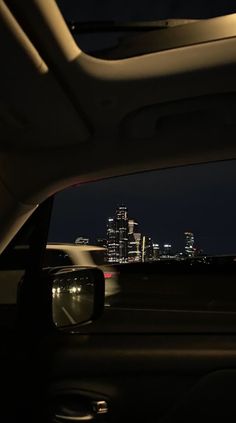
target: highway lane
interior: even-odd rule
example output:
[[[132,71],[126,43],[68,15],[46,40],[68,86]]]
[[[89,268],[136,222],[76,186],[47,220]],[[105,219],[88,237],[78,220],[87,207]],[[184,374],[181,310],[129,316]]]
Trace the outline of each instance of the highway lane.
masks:
[[[93,301],[91,295],[87,294],[81,294],[62,293],[53,295],[53,319],[55,324],[60,327],[78,323],[87,320],[92,315],[93,309]]]
[[[182,266],[176,274],[169,268],[164,273],[151,273],[131,274],[119,272],[119,289],[110,291],[115,295],[105,295],[105,302],[106,307],[102,316],[90,325],[78,329],[80,333],[91,332],[128,332],[132,333],[138,330],[155,332],[155,330],[176,332],[176,327],[182,327],[186,331],[191,330],[196,323],[196,331],[215,330],[216,324],[220,329],[223,320],[227,318],[227,324],[232,330],[232,324],[235,320],[236,313],[235,288],[235,271],[233,267],[227,274],[224,269],[213,268],[214,272],[205,265],[196,270],[189,267],[185,274]],[[54,320],[61,326],[74,324],[89,319],[92,313],[92,302],[93,294],[92,289],[79,294],[62,293],[54,296]],[[113,287],[112,280],[106,281],[107,286]]]

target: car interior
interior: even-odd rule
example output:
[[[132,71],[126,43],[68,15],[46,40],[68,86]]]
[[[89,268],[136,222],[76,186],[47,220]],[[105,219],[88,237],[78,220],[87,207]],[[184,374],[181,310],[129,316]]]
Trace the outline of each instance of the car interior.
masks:
[[[57,328],[53,319],[53,285],[58,278],[72,277],[73,268],[64,277],[59,270],[46,273],[43,268],[43,259],[48,237],[54,195],[65,188],[141,172],[235,159],[236,69],[236,14],[152,30],[132,37],[128,42],[92,55],[80,49],[56,2],[52,0],[0,0],[0,46],[2,59],[0,70],[0,260],[1,400],[0,419],[4,422],[60,422],[93,420],[103,422],[167,422],[232,421],[235,417],[236,348],[234,267],[225,265],[209,273],[193,269],[185,273],[179,266],[171,272],[155,269],[164,275],[163,283],[175,290],[175,278],[180,281],[180,291],[187,289],[187,281],[199,291],[198,280],[205,281],[203,304],[212,288],[216,290],[216,301],[225,300],[231,307],[222,309],[209,308],[202,314],[195,310],[163,310],[133,313],[128,309],[114,315],[115,325],[109,324],[112,310],[104,308],[104,282],[101,272],[91,274],[91,280],[81,283],[81,287],[95,296],[90,322],[81,321]],[[14,253],[22,245],[27,247],[21,258]],[[139,280],[140,275],[133,266],[133,277]],[[161,43],[155,47],[155,38]]]

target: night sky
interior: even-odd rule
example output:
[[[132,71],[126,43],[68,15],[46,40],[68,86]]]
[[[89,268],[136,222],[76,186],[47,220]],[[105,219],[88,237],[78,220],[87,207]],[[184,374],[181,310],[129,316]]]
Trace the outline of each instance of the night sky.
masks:
[[[160,244],[170,242],[176,251],[182,250],[184,243],[184,231],[188,230],[194,232],[197,247],[203,248],[204,252],[210,254],[219,254],[236,253],[236,232],[235,217],[236,195],[236,168],[234,161],[151,172],[108,180],[84,185],[66,190],[56,196],[49,237],[49,241],[62,242],[73,242],[77,236],[88,236],[93,243],[95,238],[106,234],[106,221],[109,216],[113,216],[117,205],[124,204],[128,207],[129,217],[135,219],[139,224],[139,230],[145,235],[151,236],[154,241]],[[58,3],[67,19],[87,21],[98,20],[137,20],[171,18],[202,18],[236,12],[236,1],[201,0],[194,1],[137,1],[87,0],[83,2],[76,0],[60,0]],[[81,44],[83,48],[89,50],[96,46],[97,39],[93,37],[81,37]],[[102,39],[105,48],[109,41],[107,36]]]

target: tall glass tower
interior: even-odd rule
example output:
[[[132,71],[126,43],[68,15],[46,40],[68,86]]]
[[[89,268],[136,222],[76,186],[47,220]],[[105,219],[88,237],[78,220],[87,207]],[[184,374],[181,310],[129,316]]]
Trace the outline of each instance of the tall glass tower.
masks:
[[[195,255],[194,240],[194,234],[191,232],[186,232],[184,233],[185,237],[185,255],[189,257],[193,257]]]
[[[116,233],[117,239],[119,246],[119,261],[120,263],[124,263],[128,262],[128,211],[126,206],[122,205],[116,209],[116,214],[115,218],[116,224]]]
[[[151,262],[153,259],[153,243],[151,238],[147,236],[143,236],[142,243],[142,261],[147,262]]]
[[[138,233],[137,230],[138,224],[135,220],[131,219],[129,220],[128,221],[128,262],[140,262],[141,260],[141,233]]]
[[[159,244],[155,243],[153,243],[153,261],[156,261],[160,259],[160,249]]]
[[[114,218],[108,218],[107,225],[107,259],[108,263],[119,263],[119,244],[117,238],[116,226],[116,222]]]
[[[126,206],[122,205],[116,208],[115,218],[108,218],[107,227],[107,240],[108,262],[111,263],[124,263],[128,262],[128,211]]]

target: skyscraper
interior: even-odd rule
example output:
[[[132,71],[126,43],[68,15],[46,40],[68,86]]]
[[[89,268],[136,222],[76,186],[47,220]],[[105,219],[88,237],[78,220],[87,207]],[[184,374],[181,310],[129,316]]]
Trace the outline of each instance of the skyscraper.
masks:
[[[110,263],[119,263],[119,245],[117,237],[116,226],[116,220],[113,218],[108,218],[107,227],[107,261]]]
[[[159,244],[155,243],[153,243],[153,261],[155,261],[159,260],[160,256],[160,249]]]
[[[96,241],[96,245],[104,248],[107,248],[107,239],[105,238],[97,238]]]
[[[167,243],[165,244],[164,244],[163,248],[163,252],[162,257],[168,258],[172,256],[172,245]]]
[[[144,262],[148,262],[153,260],[153,245],[152,240],[151,238],[146,236],[142,236],[141,247],[141,261]]]
[[[113,263],[124,263],[128,262],[128,211],[126,206],[122,205],[116,208],[115,216],[108,219],[107,226],[107,240],[108,258],[108,262]]]
[[[116,214],[115,218],[116,224],[116,233],[118,238],[119,248],[119,262],[122,263],[128,262],[128,211],[126,206],[122,205],[116,209]]]
[[[138,223],[134,221],[136,220],[130,219],[128,222],[128,262],[140,262],[141,260],[141,233],[137,232]]]
[[[128,233],[131,234],[135,233],[137,230],[138,223],[133,219],[129,219],[128,222]]]
[[[185,255],[188,257],[193,257],[195,255],[194,240],[194,234],[191,232],[186,232],[184,233],[185,237]]]
[[[151,238],[149,237],[145,237],[145,250],[144,261],[147,262],[151,262],[153,259],[153,243]]]

